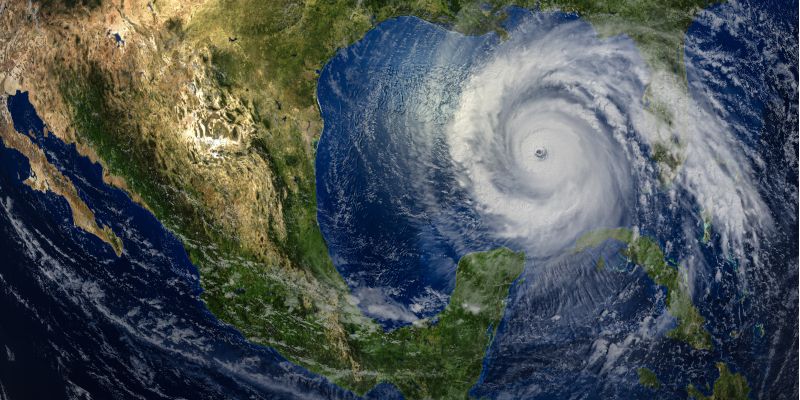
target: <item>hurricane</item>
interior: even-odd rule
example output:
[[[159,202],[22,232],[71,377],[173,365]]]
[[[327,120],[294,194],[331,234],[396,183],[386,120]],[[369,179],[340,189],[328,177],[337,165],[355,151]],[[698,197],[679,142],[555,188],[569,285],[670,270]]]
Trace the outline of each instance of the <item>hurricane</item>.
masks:
[[[677,225],[691,252],[700,251],[696,225],[710,224],[719,235],[724,254],[746,263],[745,248],[757,248],[770,233],[772,219],[755,184],[752,150],[736,139],[738,125],[730,109],[722,106],[718,94],[696,82],[690,87],[683,72],[669,73],[651,67],[635,42],[625,35],[601,36],[586,21],[563,14],[535,13],[509,24],[508,36],[466,37],[434,26],[387,57],[368,58],[381,44],[349,49],[331,62],[321,78],[321,106],[326,125],[317,157],[320,223],[338,267],[372,316],[407,322],[430,315],[443,307],[458,257],[469,252],[503,245],[525,251],[529,260],[547,261],[569,253],[580,237],[602,229],[623,228],[654,233],[672,210],[690,209],[697,219]],[[378,41],[391,42],[394,34],[377,31]],[[362,93],[356,97],[346,95],[347,91]],[[389,225],[376,225],[376,221],[391,221]]]
[[[307,2],[291,6],[269,2],[203,0],[186,8],[176,1],[123,9],[108,2],[6,2],[4,71],[0,73],[0,285],[0,400],[11,398],[485,398],[492,399],[615,398],[798,398],[798,12],[796,2],[538,2],[530,8],[500,6],[510,2]]]
[[[591,230],[630,225],[632,214],[648,212],[648,201],[636,202],[639,195],[652,193],[659,182],[648,157],[656,146],[671,144],[684,164],[672,183],[691,193],[725,234],[725,243],[737,246],[732,250],[739,254],[746,231],[770,226],[762,199],[756,191],[741,147],[732,139],[732,128],[710,109],[716,98],[691,99],[678,79],[650,73],[633,41],[623,36],[600,38],[586,23],[575,21],[544,29],[541,23],[521,25],[484,64],[474,69],[461,94],[458,107],[447,133],[450,155],[458,167],[461,184],[467,188],[499,236],[520,241],[538,257],[553,255],[573,243],[577,237]],[[664,107],[659,116],[656,104]]]
[[[636,118],[646,118],[640,97],[649,75],[632,41],[620,37],[606,40],[599,39],[586,24],[575,21],[542,31],[537,28],[542,25],[527,26],[511,33],[512,39],[502,45],[495,55],[476,70],[466,84],[447,136],[451,156],[460,171],[460,181],[472,194],[481,212],[491,219],[497,235],[525,242],[539,257],[551,255],[573,243],[579,235],[593,229],[626,226],[634,200],[633,181],[646,178],[635,169],[643,164],[643,158],[629,142],[636,134]]]

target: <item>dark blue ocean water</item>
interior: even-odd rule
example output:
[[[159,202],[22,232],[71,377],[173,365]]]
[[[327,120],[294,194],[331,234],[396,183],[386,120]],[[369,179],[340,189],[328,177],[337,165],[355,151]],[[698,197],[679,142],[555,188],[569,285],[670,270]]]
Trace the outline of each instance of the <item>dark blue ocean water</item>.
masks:
[[[759,252],[764,268],[735,274],[736,263],[722,256],[717,242],[702,252],[709,270],[700,272],[696,301],[715,339],[715,351],[699,353],[667,339],[644,343],[624,342],[641,326],[629,323],[664,314],[663,291],[619,257],[619,244],[607,243],[598,251],[559,258],[543,269],[528,266],[509,297],[508,308],[472,394],[492,398],[683,398],[686,383],[704,386],[716,378],[714,363],[722,360],[749,379],[753,398],[797,398],[797,158],[797,2],[728,2],[703,13],[688,31],[686,57],[690,90],[711,90],[727,94],[722,106],[738,119],[736,137],[748,146],[761,191],[776,221],[777,233]],[[291,364],[271,349],[247,343],[238,332],[213,318],[199,299],[199,278],[179,241],[145,210],[102,182],[100,168],[45,131],[24,93],[7,98],[16,130],[28,133],[75,186],[102,224],[108,224],[123,241],[125,252],[119,259],[105,243],[73,226],[67,203],[57,196],[34,191],[21,183],[29,174],[28,162],[18,153],[0,145],[0,399],[57,398],[349,398],[356,397]],[[447,171],[446,143],[413,136],[413,123],[433,130],[444,127],[458,97],[456,85],[499,42],[495,34],[468,38],[412,17],[385,21],[353,46],[341,50],[322,70],[318,95],[326,128],[317,152],[319,220],[336,266],[363,301],[364,310],[390,328],[439,312],[453,287],[456,261],[466,252],[513,244],[492,239]],[[676,226],[699,217],[690,199],[682,210],[664,210],[665,219],[653,222],[648,232],[663,242],[681,243]],[[657,394],[637,385],[635,367],[653,368],[665,384]],[[592,356],[613,354],[621,342],[634,350],[622,353],[624,371],[609,371]],[[529,11],[510,9],[507,27],[530,22]],[[538,17],[542,26],[575,20],[575,15],[554,14]],[[706,61],[711,50],[735,55],[722,64]],[[417,102],[417,89],[436,90],[442,96]],[[393,388],[383,384],[372,395],[387,399]],[[599,254],[610,260],[604,270],[594,268]],[[677,260],[684,255],[676,244],[667,255]],[[694,85],[712,75],[716,85]],[[420,168],[419,159],[431,160]]]
[[[354,396],[288,362],[271,349],[249,343],[238,332],[214,319],[199,299],[200,288],[197,270],[189,261],[181,243],[148,212],[134,203],[122,192],[102,183],[101,169],[53,135],[44,135],[44,126],[28,100],[27,92],[8,97],[7,105],[17,131],[28,133],[46,153],[49,161],[70,178],[101,224],[107,224],[123,240],[124,254],[118,259],[109,245],[73,226],[67,201],[52,194],[33,191],[21,182],[30,175],[27,160],[14,150],[0,147],[0,324],[0,399],[23,399],[90,398],[299,398],[350,398]]]
[[[389,328],[409,323],[412,316],[401,316],[395,309],[413,304],[418,305],[414,317],[431,317],[446,305],[446,294],[452,291],[456,263],[465,253],[495,247],[478,218],[469,207],[467,195],[460,190],[448,168],[449,154],[442,137],[434,134],[443,131],[459,95],[457,88],[467,75],[471,64],[498,42],[497,36],[467,37],[412,17],[403,17],[384,22],[355,44],[340,52],[323,68],[318,87],[318,97],[325,128],[318,145],[316,162],[317,178],[318,219],[336,267],[361,299],[363,310]],[[431,92],[440,97],[419,101],[419,91]],[[415,137],[420,132],[435,131],[428,137]],[[365,287],[373,290],[362,294]]]
[[[717,235],[702,250],[694,298],[714,338],[714,351],[694,351],[688,345],[667,339],[641,343],[636,332],[653,328],[664,313],[664,290],[619,258],[619,244],[608,243],[594,254],[568,255],[537,266],[529,262],[520,281],[512,289],[507,310],[472,394],[480,397],[541,398],[624,398],[653,396],[638,384],[636,367],[650,367],[664,382],[658,398],[683,398],[688,383],[700,387],[713,384],[718,360],[746,376],[758,398],[796,398],[796,365],[797,322],[763,318],[774,313],[788,317],[797,313],[797,159],[797,79],[796,4],[731,2],[703,12],[687,33],[686,63],[690,95],[697,99],[718,98],[718,114],[732,125],[759,176],[759,189],[779,223],[776,233],[760,245],[759,266],[737,273],[738,263],[724,255]],[[447,148],[442,139],[461,86],[473,67],[490,58],[500,42],[495,35],[464,37],[415,18],[400,18],[384,22],[359,42],[339,52],[322,71],[317,93],[326,128],[317,149],[318,219],[336,265],[361,302],[362,309],[389,329],[408,323],[413,317],[429,317],[442,309],[453,286],[457,259],[470,251],[515,244],[496,240],[471,208],[470,199],[448,174]],[[702,215],[690,193],[678,188],[679,207],[674,207],[666,190],[651,195],[658,213],[636,217],[642,232],[659,240],[672,262],[694,256],[684,235],[686,225],[696,225],[695,238],[703,236]],[[505,25],[510,30],[523,24],[535,32],[576,20],[574,14],[534,14],[512,7]],[[595,270],[598,254],[608,258],[613,268]],[[439,293],[438,302],[426,301],[430,292]]]
[[[387,300],[363,297],[362,309],[389,328],[408,323],[382,308],[370,308],[382,302],[412,308],[431,290],[449,295],[452,290],[457,260],[468,252],[516,244],[499,240],[472,209],[471,201],[449,173],[448,155],[443,136],[462,86],[472,67],[492,57],[501,42],[495,34],[468,38],[415,18],[399,18],[384,23],[328,62],[321,75],[317,93],[326,127],[318,147],[317,172],[319,222],[336,265],[358,296],[361,287],[386,287]],[[632,270],[621,261],[619,244],[608,243],[596,253],[562,256],[539,268],[529,261],[520,281],[513,287],[507,312],[485,362],[479,384],[472,390],[475,396],[525,398],[541,390],[546,398],[560,398],[605,385],[598,366],[587,370],[586,360],[592,356],[602,332],[609,332],[609,342],[637,328],[620,322],[640,320],[643,313],[663,313],[664,302],[655,298],[656,289],[640,270]],[[514,7],[505,23],[509,30],[524,23],[530,36],[578,20],[574,14],[534,14]],[[597,391],[596,396],[640,396],[648,394],[631,379],[622,386],[617,382]],[[595,265],[597,255],[604,255],[615,266],[598,272]],[[441,301],[416,314],[426,318],[440,311],[446,303]],[[587,297],[606,299],[587,306]],[[608,318],[595,318],[608,308]],[[421,130],[430,137],[418,137]]]

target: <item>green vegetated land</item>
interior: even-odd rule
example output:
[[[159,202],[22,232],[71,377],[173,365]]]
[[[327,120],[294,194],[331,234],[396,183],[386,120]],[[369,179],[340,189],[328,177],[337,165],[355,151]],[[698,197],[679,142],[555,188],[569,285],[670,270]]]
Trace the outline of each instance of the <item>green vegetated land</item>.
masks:
[[[663,252],[657,242],[651,238],[638,235],[626,228],[598,230],[588,233],[577,240],[575,251],[581,251],[598,246],[607,240],[616,240],[628,245],[622,252],[630,261],[642,267],[650,278],[657,284],[667,288],[667,310],[677,321],[677,327],[667,333],[668,337],[690,344],[694,348],[700,350],[710,350],[712,346],[711,336],[704,326],[705,320],[692,302],[685,276],[678,265],[671,265],[665,260]],[[712,394],[708,397],[692,385],[688,385],[687,392],[690,397],[699,400],[746,399],[750,390],[744,375],[731,373],[726,364],[718,361],[717,366],[720,376],[715,383]],[[637,370],[640,384],[651,389],[660,389],[661,382],[652,370],[642,367]]]
[[[641,237],[630,243],[624,253],[633,262],[643,267],[649,276],[656,284],[666,287],[668,292],[666,301],[667,309],[678,320],[678,326],[666,334],[670,337],[688,343],[697,349],[712,349],[711,337],[708,331],[704,328],[705,320],[693,303],[689,289],[686,275],[682,273],[680,267],[672,266],[667,263],[658,243],[649,238]]]
[[[744,400],[748,399],[750,389],[745,378],[740,374],[731,372],[725,363],[720,362],[716,364],[720,375],[717,379],[714,384],[712,393],[708,396],[705,395],[699,390],[692,385],[688,386],[687,391],[690,398],[698,400]]]
[[[653,371],[647,368],[642,367],[636,370],[639,378],[639,383],[643,386],[653,389],[659,389],[661,386],[661,382]]]
[[[524,265],[524,255],[504,248],[494,251],[470,254],[460,259],[456,276],[456,285],[448,305],[432,324],[425,326],[409,326],[387,333],[379,331],[359,340],[363,364],[367,370],[373,370],[379,373],[372,381],[393,382],[407,398],[463,398],[480,374],[483,356],[493,337],[503,312],[507,295],[512,282],[521,272]]]
[[[630,261],[642,267],[650,278],[657,284],[666,288],[667,292],[666,304],[668,312],[677,319],[677,327],[667,333],[668,337],[688,343],[696,349],[710,350],[712,346],[711,336],[704,326],[705,320],[693,303],[686,276],[681,271],[681,267],[669,264],[665,258],[662,250],[656,241],[649,237],[634,235],[631,230],[624,228],[593,231],[578,239],[576,246],[577,251],[597,246],[606,240],[613,239],[628,244],[622,252]]]
[[[681,72],[682,38],[696,10],[709,4],[705,1],[411,1],[298,1],[218,0],[186,23],[179,19],[169,21],[158,38],[166,52],[176,43],[211,49],[207,61],[215,73],[215,85],[227,95],[239,99],[257,124],[250,149],[269,164],[280,201],[286,235],[270,234],[266,242],[281,254],[272,258],[257,254],[213,219],[195,186],[172,164],[161,161],[170,154],[152,133],[161,128],[148,123],[149,108],[158,103],[160,89],[143,86],[125,87],[94,66],[61,70],[63,100],[70,106],[79,139],[92,147],[114,175],[121,176],[166,226],[181,237],[193,262],[200,270],[204,301],[217,317],[233,325],[253,341],[273,347],[290,360],[361,394],[382,380],[395,383],[408,398],[463,397],[480,372],[480,361],[502,312],[507,289],[522,269],[522,255],[503,250],[466,256],[459,264],[456,287],[448,306],[430,326],[412,326],[388,333],[360,313],[328,256],[326,246],[317,226],[313,160],[314,148],[305,137],[301,123],[320,123],[316,109],[304,122],[296,116],[314,108],[317,72],[339,47],[350,45],[380,21],[399,15],[416,15],[470,35],[499,31],[507,4],[574,11],[591,21],[602,34],[629,34],[640,46],[650,67]],[[644,267],[655,281],[669,289],[669,311],[679,320],[679,327],[670,334],[699,348],[711,348],[710,338],[675,268],[666,264],[656,243],[643,238],[629,244],[627,256]],[[167,100],[161,106],[172,107]]]
[[[688,397],[697,400],[744,400],[748,399],[750,389],[745,378],[740,374],[731,372],[725,363],[719,361],[716,365],[719,375],[712,388],[707,389],[713,393],[707,396],[691,384],[686,387]],[[639,383],[643,386],[656,390],[661,388],[661,382],[653,371],[643,367],[636,370],[639,377]]]

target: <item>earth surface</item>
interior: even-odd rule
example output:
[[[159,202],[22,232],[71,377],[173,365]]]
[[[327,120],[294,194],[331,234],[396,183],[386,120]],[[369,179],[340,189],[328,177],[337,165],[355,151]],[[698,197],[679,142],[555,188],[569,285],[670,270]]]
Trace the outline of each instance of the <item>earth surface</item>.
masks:
[[[0,130],[0,399],[215,398],[794,399],[798,394],[798,3],[785,1],[671,2],[470,2],[325,2],[224,0],[160,1],[43,1],[0,3],[0,80],[4,89]]]

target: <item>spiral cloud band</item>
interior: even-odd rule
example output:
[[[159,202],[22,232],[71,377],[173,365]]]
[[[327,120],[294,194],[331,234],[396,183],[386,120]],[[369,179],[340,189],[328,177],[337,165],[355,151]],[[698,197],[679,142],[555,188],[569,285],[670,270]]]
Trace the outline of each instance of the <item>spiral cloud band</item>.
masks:
[[[387,21],[333,59],[321,74],[318,96],[326,127],[316,151],[318,219],[335,264],[367,313],[380,320],[409,322],[436,314],[444,306],[459,257],[469,252],[505,246],[525,251],[527,259],[534,263],[568,253],[580,236],[602,228],[632,227],[650,236],[664,226],[684,231],[680,237],[702,237],[703,219],[709,217],[723,248],[741,254],[745,240],[755,244],[771,221],[755,185],[745,150],[737,141],[713,92],[687,88],[680,76],[648,66],[635,42],[626,36],[599,37],[591,25],[571,14],[512,12],[507,40],[494,35],[465,36],[419,20],[404,18]],[[658,160],[656,148],[671,155],[670,164]],[[689,217],[668,221],[675,213]],[[686,241],[697,250],[697,240]]]
[[[630,115],[642,115],[641,94],[647,78],[643,62],[631,41],[622,37],[601,41],[584,22],[574,21],[543,31],[533,30],[539,25],[527,25],[512,33],[512,37],[467,83],[448,135],[452,158],[461,169],[462,183],[471,190],[484,213],[499,222],[498,234],[506,238],[521,240],[533,249],[536,256],[550,255],[573,243],[577,236],[589,230],[623,225],[633,202],[632,173],[633,151],[627,145],[633,123]]]
[[[628,225],[633,205],[642,213],[647,204],[636,204],[637,193],[651,194],[657,182],[651,160],[644,159],[639,143],[652,147],[664,143],[678,143],[675,157],[684,162],[674,183],[690,192],[719,229],[725,245],[740,249],[745,234],[754,225],[761,227],[770,222],[762,201],[751,183],[751,174],[723,119],[706,109],[714,104],[714,98],[692,99],[676,78],[653,73],[645,65],[633,41],[625,37],[599,38],[589,25],[577,20],[544,29],[542,24],[523,24],[511,33],[511,39],[500,45],[495,54],[478,67],[464,86],[459,105],[447,135],[451,156],[460,169],[461,183],[473,193],[481,211],[497,224],[497,235],[521,242],[538,257],[551,256],[573,243],[578,236],[594,229]],[[666,109],[672,125],[652,111],[655,104]]]

